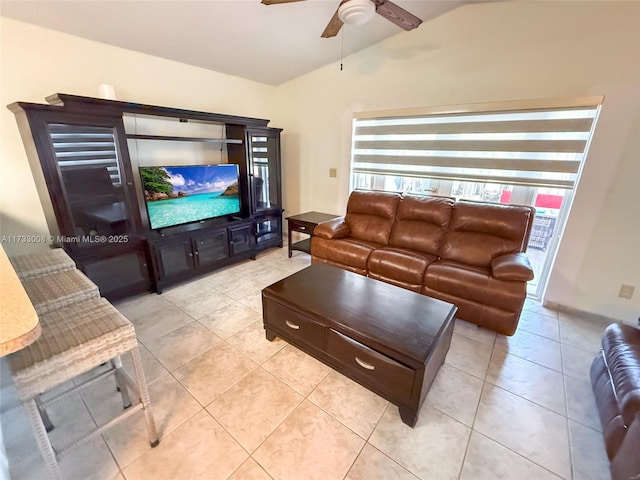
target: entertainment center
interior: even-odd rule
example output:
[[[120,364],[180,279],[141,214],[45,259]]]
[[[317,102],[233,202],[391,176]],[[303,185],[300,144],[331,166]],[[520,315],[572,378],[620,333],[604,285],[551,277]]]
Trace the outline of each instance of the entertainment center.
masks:
[[[57,93],[46,98],[47,104],[20,102],[10,104],[8,108],[15,114],[53,242],[62,246],[86,275],[98,285],[102,294],[111,300],[150,290],[160,293],[167,286],[248,258],[267,248],[282,247],[282,218],[280,152],[280,128],[267,127],[270,120],[188,110]]]

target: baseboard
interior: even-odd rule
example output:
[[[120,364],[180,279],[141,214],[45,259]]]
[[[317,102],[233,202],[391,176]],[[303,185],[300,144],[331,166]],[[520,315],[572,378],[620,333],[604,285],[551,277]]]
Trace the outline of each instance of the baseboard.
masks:
[[[547,302],[542,306],[553,310],[577,316],[596,323],[608,324],[613,323],[623,323],[636,326],[635,322],[631,322],[585,311],[554,302]]]

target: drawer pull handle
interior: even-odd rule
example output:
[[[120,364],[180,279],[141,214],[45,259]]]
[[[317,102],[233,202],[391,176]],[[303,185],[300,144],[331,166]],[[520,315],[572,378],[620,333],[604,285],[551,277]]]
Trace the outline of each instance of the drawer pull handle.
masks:
[[[294,323],[287,320],[285,321],[286,325],[290,328],[296,330],[300,329],[300,326]]]
[[[366,362],[365,362],[357,357],[355,357],[355,361],[362,367],[365,369],[373,371],[374,369],[375,371],[375,366]]]

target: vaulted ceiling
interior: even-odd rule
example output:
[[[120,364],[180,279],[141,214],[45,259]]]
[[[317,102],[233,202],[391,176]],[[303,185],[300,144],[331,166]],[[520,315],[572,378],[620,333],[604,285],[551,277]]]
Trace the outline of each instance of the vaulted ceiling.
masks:
[[[341,56],[347,56],[396,34],[411,35],[379,15],[363,26],[345,25],[338,36],[327,39],[319,37],[339,5],[339,0],[309,0],[270,6],[262,5],[259,0],[209,0],[201,1],[183,0],[150,1],[128,0],[0,0],[0,15],[5,17],[107,44],[164,58],[268,84],[277,85],[339,60]],[[419,28],[429,28],[429,20],[464,4],[479,0],[394,0],[394,3],[425,21]]]

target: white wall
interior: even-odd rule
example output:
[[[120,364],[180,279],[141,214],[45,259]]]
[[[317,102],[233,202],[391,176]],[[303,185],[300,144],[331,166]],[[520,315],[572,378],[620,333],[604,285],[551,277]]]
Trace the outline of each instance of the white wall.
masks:
[[[278,87],[280,111],[274,112],[273,122],[284,129],[283,141],[286,193],[285,206],[291,214],[309,210],[343,213],[348,191],[349,158],[352,115],[355,111],[542,98],[552,98],[602,94],[606,96],[598,127],[546,293],[547,301],[622,320],[635,321],[640,312],[640,201],[636,193],[639,176],[640,32],[640,2],[500,2],[464,6],[427,23],[412,32],[403,33],[345,59],[343,72],[333,64]],[[616,298],[621,282],[637,286],[633,300]],[[338,167],[338,178],[328,178],[328,168]]]
[[[45,103],[44,97],[56,92],[98,97],[98,85],[106,83],[114,85],[119,99],[142,103],[269,119],[271,100],[275,87],[91,41],[0,17],[0,234],[8,238],[13,235],[49,235],[46,222],[14,116],[5,106],[16,101]],[[30,251],[44,245],[2,243],[9,254]]]

